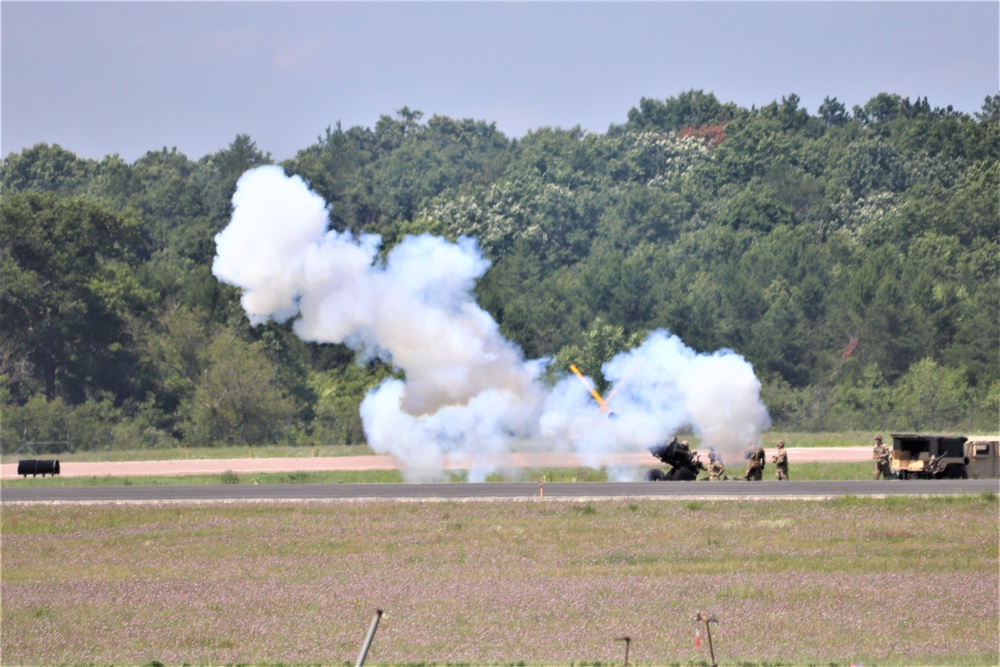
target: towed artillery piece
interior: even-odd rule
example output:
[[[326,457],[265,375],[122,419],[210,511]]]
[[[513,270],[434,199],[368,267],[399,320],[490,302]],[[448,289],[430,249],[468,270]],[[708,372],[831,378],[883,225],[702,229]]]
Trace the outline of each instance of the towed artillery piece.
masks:
[[[649,448],[650,453],[669,467],[666,472],[658,468],[651,469],[644,475],[644,481],[691,481],[697,479],[699,472],[706,469],[697,454],[691,452],[686,442],[679,442],[675,436],[670,442]]]
[[[675,435],[668,443],[654,446],[649,449],[650,453],[670,468],[665,472],[658,468],[651,469],[644,475],[644,481],[689,481],[697,479],[699,472],[707,469],[697,455],[692,453],[686,441],[678,441]],[[601,396],[594,386],[589,382],[575,365],[570,364],[570,369],[598,403],[599,411],[611,419],[616,419],[617,415],[608,407],[608,402],[621,385],[614,387],[606,398]]]

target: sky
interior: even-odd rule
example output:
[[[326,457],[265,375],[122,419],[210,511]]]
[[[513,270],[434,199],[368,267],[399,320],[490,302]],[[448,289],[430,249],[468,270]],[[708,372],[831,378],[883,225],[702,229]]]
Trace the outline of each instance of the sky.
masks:
[[[969,113],[980,111],[985,98],[1000,91],[1000,2],[968,2],[440,2],[24,2],[0,1],[0,156],[40,143],[58,144],[82,157],[98,159],[116,153],[130,163],[149,151],[175,147],[193,160],[227,147],[238,134],[246,134],[279,161],[316,142],[328,127],[368,126],[406,106],[425,114],[486,121],[511,138],[547,126],[599,133],[624,122],[643,97],[662,100],[696,89],[744,107],[762,106],[794,94],[812,115],[826,97],[836,98],[850,110],[884,91]]]

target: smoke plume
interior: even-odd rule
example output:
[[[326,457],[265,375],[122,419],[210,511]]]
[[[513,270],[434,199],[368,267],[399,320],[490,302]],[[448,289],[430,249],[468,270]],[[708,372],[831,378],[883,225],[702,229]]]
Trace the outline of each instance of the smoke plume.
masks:
[[[568,373],[551,388],[541,380],[549,360],[525,360],[519,346],[504,338],[492,317],[476,304],[472,288],[490,266],[474,239],[464,237],[454,242],[429,235],[409,236],[381,258],[379,236],[329,231],[327,205],[298,177],[287,177],[279,166],[265,166],[247,172],[238,180],[231,223],[216,237],[217,253],[212,271],[217,278],[242,289],[241,302],[252,324],[293,319],[294,332],[305,341],[347,344],[365,359],[380,358],[393,364],[405,379],[389,379],[370,391],[360,408],[368,444],[377,452],[393,455],[401,464],[407,481],[426,481],[443,478],[445,457],[464,458],[474,480],[508,464],[512,451],[575,451],[590,466],[608,465],[611,453],[642,452],[683,428],[692,428],[705,445],[736,454],[758,439],[770,421],[759,397],[760,385],[747,361],[730,351],[699,355],[666,331],[653,331],[639,348],[619,354],[601,369],[616,388],[609,400],[615,419],[600,412],[585,386]]]

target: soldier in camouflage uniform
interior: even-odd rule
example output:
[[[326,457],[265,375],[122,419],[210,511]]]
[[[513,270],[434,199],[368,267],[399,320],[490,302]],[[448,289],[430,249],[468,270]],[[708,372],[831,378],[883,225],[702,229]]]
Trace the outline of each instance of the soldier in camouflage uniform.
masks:
[[[888,446],[883,443],[881,434],[875,435],[875,445],[873,451],[873,457],[874,463],[873,467],[874,477],[877,481],[881,477],[885,479],[890,479],[891,472],[890,465],[890,460],[892,451]]]
[[[927,471],[931,476],[935,476],[939,472],[938,468],[939,468],[940,461],[936,455],[931,455],[929,459],[927,467]]]
[[[777,444],[778,452],[772,457],[772,461],[776,464],[777,471],[776,476],[777,481],[786,481],[789,479],[788,472],[788,465],[787,454],[784,448],[784,441],[778,441]]]
[[[713,451],[709,453],[709,463],[707,467],[708,477],[709,481],[718,481],[725,478],[725,467],[720,458]]]
[[[765,453],[763,448],[759,445],[751,445],[747,450],[745,456],[747,460],[747,467],[744,479],[748,481],[761,481],[763,472],[765,465]]]

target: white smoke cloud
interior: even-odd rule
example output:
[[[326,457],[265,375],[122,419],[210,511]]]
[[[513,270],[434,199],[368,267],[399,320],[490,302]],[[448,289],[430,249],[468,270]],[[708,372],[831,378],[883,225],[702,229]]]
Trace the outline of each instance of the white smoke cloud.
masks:
[[[525,360],[519,346],[504,338],[492,317],[475,303],[473,286],[490,266],[474,239],[462,237],[456,243],[428,235],[407,237],[380,260],[380,237],[327,231],[328,209],[299,177],[287,177],[279,166],[265,166],[246,172],[237,183],[232,221],[216,238],[217,253],[212,272],[221,280],[242,289],[242,304],[252,324],[295,317],[294,332],[306,341],[347,344],[364,355],[381,357],[402,371],[405,380],[387,380],[369,393],[360,408],[367,438],[374,451],[393,455],[402,465],[407,481],[442,479],[446,457],[466,459],[474,480],[508,465],[511,452],[542,449],[577,452],[586,466],[607,466],[613,453],[642,451],[691,426],[706,445],[731,453],[740,452],[770,425],[767,413],[759,398],[760,385],[747,361],[730,351],[699,355],[666,331],[653,332],[639,348],[617,355],[602,370],[615,387],[608,400],[614,419],[600,412],[585,386],[569,374],[550,388],[540,380],[548,360]]]

